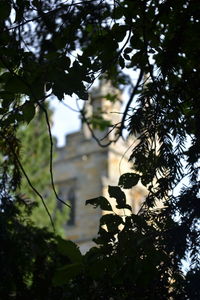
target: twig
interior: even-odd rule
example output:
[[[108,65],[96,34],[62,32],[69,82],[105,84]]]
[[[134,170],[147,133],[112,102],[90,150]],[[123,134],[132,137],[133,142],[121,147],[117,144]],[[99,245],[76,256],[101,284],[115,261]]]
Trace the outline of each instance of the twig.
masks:
[[[80,109],[77,101],[77,106],[84,122],[86,123],[90,132],[92,136],[99,146],[105,148],[109,146],[112,142],[116,142],[119,138],[119,136],[114,140],[110,140],[108,143],[104,144],[101,143],[101,139],[100,141],[99,139],[94,133],[94,132],[87,119],[85,116],[83,109]]]
[[[56,199],[65,205],[71,208],[71,206],[69,205],[58,196],[55,186],[53,175],[53,139],[52,137],[50,124],[48,115],[47,111],[42,104],[38,102],[38,104],[43,111],[45,115],[46,122],[48,130],[50,143],[50,160],[49,164],[51,180],[51,184],[53,189],[53,191],[56,197]]]
[[[137,141],[139,140],[137,139],[133,141],[129,147],[128,145],[128,147],[124,153],[123,154],[120,160],[119,165],[119,173],[121,176],[121,167],[122,161],[127,153],[130,149],[132,146],[133,148],[133,146],[136,142]]]
[[[107,137],[108,137],[111,132],[115,129],[116,129],[119,124],[121,124],[121,122],[119,122],[117,123],[111,126],[113,127],[107,132],[105,136],[100,139],[100,141],[102,141]]]
[[[12,145],[9,141],[8,139],[7,141],[10,147],[11,151],[15,158],[19,166],[27,181],[32,190],[36,193],[41,200],[44,207],[49,217],[52,227],[55,233],[55,229],[54,225],[53,220],[46,204],[43,197],[33,185],[28,176],[19,159],[17,155],[13,149]],[[3,138],[5,138],[4,136]]]
[[[52,168],[53,154],[53,140],[52,138],[50,126],[47,111],[45,115],[49,132],[50,144],[50,170],[52,187],[57,199],[66,205],[71,207],[59,198],[55,189],[55,185],[54,184]],[[44,108],[41,103],[41,102],[45,100],[49,95],[46,95],[39,101],[35,95],[32,88],[28,82],[22,77],[15,73],[4,61],[2,57],[1,56],[1,60],[3,64],[8,69],[10,73],[17,77],[27,86],[31,93],[34,99],[39,106],[44,110]],[[49,216],[52,224],[53,222],[53,221],[48,210],[46,205],[42,197],[35,187],[32,185],[30,180],[28,176],[25,172],[22,165],[17,156],[16,153],[14,153],[13,149],[11,149],[17,160],[18,162],[19,160],[19,165],[30,186],[33,190],[42,200],[42,202]],[[53,227],[54,229],[54,224]]]
[[[134,97],[135,96],[138,89],[140,83],[143,77],[144,72],[142,71],[144,70],[140,70],[140,73],[136,84],[131,94],[128,102],[124,111],[121,124],[119,135],[120,133],[120,137],[124,128],[124,125],[126,117],[127,114]]]
[[[16,29],[29,23],[37,20],[41,18],[42,16],[42,15],[35,17],[31,19],[29,19],[19,24],[9,28],[5,29],[4,32]],[[84,4],[89,3],[97,0],[93,0],[85,1],[86,0],[78,2],[77,3],[67,4],[61,3],[63,4],[67,7],[73,6],[76,5]],[[64,6],[63,6],[56,8],[50,11],[46,12],[43,13],[43,16],[47,16],[48,15],[52,13],[54,13],[64,8]]]
[[[69,105],[65,103],[62,101],[61,102],[62,104],[69,109],[74,112],[79,113],[80,113],[80,111],[73,108]]]

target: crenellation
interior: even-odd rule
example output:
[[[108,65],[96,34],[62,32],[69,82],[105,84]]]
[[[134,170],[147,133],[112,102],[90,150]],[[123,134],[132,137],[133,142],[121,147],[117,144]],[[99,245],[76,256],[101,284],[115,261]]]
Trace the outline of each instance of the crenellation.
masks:
[[[117,185],[120,175],[124,173],[129,172],[132,166],[128,161],[129,156],[128,150],[133,143],[133,138],[130,142],[126,142],[121,139],[116,143],[104,148],[100,147],[93,138],[88,136],[84,125],[80,131],[66,136],[66,146],[57,149],[57,156],[54,162],[54,175],[58,190],[62,188],[64,201],[68,201],[69,191],[74,189],[75,200],[75,212],[74,225],[66,225],[66,238],[76,241],[84,252],[92,245],[92,239],[96,237],[98,232],[99,220],[102,214],[101,209],[95,209],[89,205],[85,206],[85,201],[89,199],[101,196],[107,197],[111,203],[116,213],[123,213],[116,209],[115,199],[110,199],[108,193],[108,185]],[[117,90],[101,84],[99,90],[95,89],[92,95],[93,105],[95,101],[102,105],[107,105],[106,109],[110,111],[113,105],[103,98],[108,92],[113,93]],[[145,196],[139,196],[137,188],[130,190],[123,190],[126,194],[128,203],[132,206],[135,213],[139,208],[139,201]],[[112,120],[116,121],[116,115],[110,114]],[[119,103],[115,103],[113,107],[119,109]],[[141,190],[144,195],[144,191]]]

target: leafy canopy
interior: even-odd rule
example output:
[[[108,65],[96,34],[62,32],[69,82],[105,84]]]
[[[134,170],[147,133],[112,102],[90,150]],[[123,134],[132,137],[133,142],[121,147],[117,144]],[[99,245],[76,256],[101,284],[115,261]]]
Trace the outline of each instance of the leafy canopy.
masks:
[[[200,13],[200,1],[185,0],[175,1],[168,0],[68,1],[67,2],[54,0],[38,1],[9,0],[0,2],[0,24],[2,28],[0,52],[1,118],[0,143],[3,155],[7,157],[3,166],[14,165],[11,181],[13,188],[19,184],[21,167],[18,155],[19,144],[15,134],[16,127],[23,122],[29,122],[34,117],[37,106],[44,109],[44,101],[53,94],[62,102],[64,95],[76,95],[80,99],[87,100],[87,93],[95,78],[101,75],[120,88],[127,87],[130,95],[118,128],[117,138],[121,136],[128,120],[128,131],[138,137],[138,145],[134,148],[130,158],[134,163],[134,169],[136,173],[124,175],[119,181],[120,186],[127,188],[135,184],[139,174],[141,182],[148,187],[149,193],[141,216],[132,215],[124,218],[111,214],[101,218],[100,225],[108,225],[108,232],[100,226],[98,242],[102,247],[90,251],[86,259],[94,260],[94,268],[83,275],[84,267],[76,264],[74,273],[85,279],[81,281],[82,300],[86,292],[99,299],[105,296],[104,292],[118,300],[119,290],[124,299],[139,298],[149,299],[150,292],[154,291],[153,299],[199,299],[199,293],[194,283],[198,277],[199,263],[199,219],[200,215],[199,194],[200,109],[199,73]],[[190,251],[191,259],[191,270],[182,282],[182,275],[180,269],[181,259],[185,257],[186,251]],[[111,196],[116,196],[120,207],[126,205],[124,196],[119,187],[111,187]],[[162,200],[166,208],[154,214],[150,209],[154,207],[157,200]],[[138,76],[135,83],[123,74],[127,69],[135,72]],[[187,176],[188,182],[176,196],[174,189]],[[97,206],[103,207],[108,204],[104,198],[90,201]],[[78,279],[73,285],[75,297],[79,297],[76,287],[81,285]],[[120,223],[124,226],[123,232],[119,232]],[[141,289],[139,283],[143,278],[144,284]],[[118,242],[114,239],[118,233]]]

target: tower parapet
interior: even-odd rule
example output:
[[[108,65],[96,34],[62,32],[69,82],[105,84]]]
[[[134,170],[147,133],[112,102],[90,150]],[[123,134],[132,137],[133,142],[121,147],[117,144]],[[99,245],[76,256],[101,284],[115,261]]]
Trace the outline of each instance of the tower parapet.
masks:
[[[80,131],[66,136],[66,146],[57,149],[57,156],[54,165],[54,171],[55,183],[57,184],[60,196],[65,201],[69,201],[72,208],[71,219],[66,224],[66,238],[76,241],[80,246],[82,251],[86,251],[92,244],[92,240],[97,234],[100,219],[102,212],[98,209],[94,209],[89,206],[85,206],[85,201],[102,195],[108,198],[108,185],[117,185],[120,175],[130,171],[131,166],[128,161],[129,155],[127,152],[128,144],[121,139],[116,144],[112,144],[108,147],[101,148],[94,139],[85,132],[86,128],[82,127]],[[113,90],[100,84],[100,89],[95,89],[91,95],[92,110],[97,108],[99,104],[107,112],[120,110],[121,98],[112,103],[105,98],[109,91],[113,93]],[[126,192],[128,203],[132,205],[134,211],[138,210],[137,203],[141,202],[135,192],[135,202],[134,199],[134,192],[129,190],[124,192]],[[117,119],[113,119],[114,114],[108,114],[114,123]],[[111,203],[114,205],[112,198]]]

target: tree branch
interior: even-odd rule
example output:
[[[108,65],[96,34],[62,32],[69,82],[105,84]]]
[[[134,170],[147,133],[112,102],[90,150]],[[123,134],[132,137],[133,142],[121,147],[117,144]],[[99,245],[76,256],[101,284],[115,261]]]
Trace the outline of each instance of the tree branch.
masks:
[[[131,94],[125,109],[123,115],[120,128],[119,132],[119,136],[123,135],[122,134],[122,132],[125,126],[125,123],[124,125],[126,118],[127,114],[131,104],[136,94],[144,73],[143,70],[140,70],[140,74],[139,74],[137,82]]]
[[[52,137],[50,124],[48,114],[46,109],[42,104],[38,102],[39,107],[42,109],[45,115],[46,122],[48,130],[49,137],[50,143],[50,160],[49,164],[51,181],[52,188],[57,200],[64,204],[65,205],[71,208],[71,206],[69,205],[59,197],[55,187],[53,172],[53,139]]]

